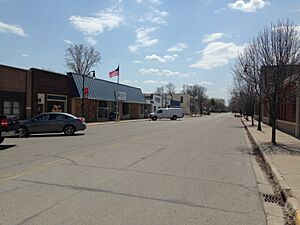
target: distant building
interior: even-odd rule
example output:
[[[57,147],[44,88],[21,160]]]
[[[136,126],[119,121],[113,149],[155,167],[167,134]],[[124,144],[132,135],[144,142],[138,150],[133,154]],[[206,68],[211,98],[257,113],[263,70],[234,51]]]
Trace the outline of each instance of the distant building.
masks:
[[[160,108],[167,108],[176,107],[180,107],[180,102],[175,100],[172,100],[172,97],[166,94],[164,95],[155,94],[151,93],[143,93],[144,97],[147,103],[152,105],[152,112],[154,112],[158,110]]]
[[[147,104],[151,104],[151,112],[155,112],[158,109],[163,107],[164,106],[163,103],[163,97],[161,95],[150,93],[144,93],[143,95]]]
[[[190,94],[178,93],[174,93],[176,94],[172,94],[172,100],[175,101],[173,100],[180,102],[180,106],[183,110],[183,113],[187,115],[189,115],[196,114],[200,112],[199,108],[197,104],[197,98]]]

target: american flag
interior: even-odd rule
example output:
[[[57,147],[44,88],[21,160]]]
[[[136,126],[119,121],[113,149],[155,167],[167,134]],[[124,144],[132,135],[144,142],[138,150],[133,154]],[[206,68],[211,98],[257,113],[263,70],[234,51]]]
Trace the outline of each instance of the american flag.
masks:
[[[109,73],[110,78],[114,77],[115,76],[119,76],[119,65],[118,68],[110,72]]]

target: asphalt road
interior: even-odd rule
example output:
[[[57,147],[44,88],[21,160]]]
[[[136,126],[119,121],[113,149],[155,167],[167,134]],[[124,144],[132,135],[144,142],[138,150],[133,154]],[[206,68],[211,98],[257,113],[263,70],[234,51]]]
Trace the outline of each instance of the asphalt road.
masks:
[[[186,224],[223,225],[256,225],[265,224],[265,217],[246,143],[245,134],[240,121],[228,113],[194,118],[185,118],[175,121],[166,120],[130,122],[92,126],[85,132],[72,137],[66,137],[62,135],[38,135],[25,139],[7,139],[0,148],[0,225],[7,225],[84,225],[182,225]]]

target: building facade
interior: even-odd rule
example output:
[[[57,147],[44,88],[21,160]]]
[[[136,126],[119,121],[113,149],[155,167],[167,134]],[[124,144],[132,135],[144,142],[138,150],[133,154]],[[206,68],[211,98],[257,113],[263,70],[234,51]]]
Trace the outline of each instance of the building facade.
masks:
[[[31,102],[32,82],[31,73],[27,70],[22,69],[8,66],[4,65],[0,65],[0,114],[11,115],[15,115],[18,119],[23,119],[27,118],[31,116]]]
[[[146,102],[140,88],[129,86],[108,81],[89,77],[85,77],[84,88],[83,87],[83,78],[81,75],[69,73],[69,75],[72,79],[73,84],[72,85],[72,114],[79,116],[84,116],[89,121],[105,121],[115,119],[115,112],[119,112],[120,120],[129,119],[136,119],[147,118],[150,112],[150,106]],[[83,99],[83,90],[86,90],[85,95]],[[116,100],[118,95],[118,101]],[[83,111],[81,110],[83,105]]]
[[[277,129],[299,138],[300,136],[300,86],[298,83],[297,86],[296,91],[291,92],[294,94],[288,96],[283,100],[278,109],[277,123],[276,125]],[[263,104],[261,104],[262,121],[267,124],[269,125],[271,124],[270,119],[269,113],[267,105]],[[258,119],[259,111],[259,105],[257,101],[255,104],[255,119]],[[293,73],[295,74],[299,74],[300,72],[300,66],[293,66]]]
[[[195,114],[199,113],[199,108],[197,104],[197,98],[190,94],[178,93],[174,93],[176,94],[172,94],[172,100],[178,101],[180,102],[180,106],[183,110],[184,114],[189,115]]]
[[[132,119],[147,118],[151,110],[151,106],[146,103],[140,89],[133,87],[98,79],[86,78],[85,89],[89,92],[82,98],[82,89],[83,85],[82,76],[73,74],[67,75],[39,69],[33,68],[27,70],[4,65],[0,65],[0,114],[10,115],[14,115],[21,119],[27,119],[44,112],[64,112],[71,113],[78,116],[82,116],[82,105],[84,105],[84,115],[88,121],[103,121],[112,119],[112,118],[118,110],[121,119]],[[118,92],[118,108],[116,101],[116,95]]]

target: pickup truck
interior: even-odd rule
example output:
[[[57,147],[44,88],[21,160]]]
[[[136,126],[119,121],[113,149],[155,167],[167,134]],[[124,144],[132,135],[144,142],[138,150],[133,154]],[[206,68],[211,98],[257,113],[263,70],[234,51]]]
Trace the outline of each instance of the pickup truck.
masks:
[[[18,119],[14,116],[12,116],[0,115],[0,144],[3,142],[6,137],[16,136],[19,130],[20,126]]]

